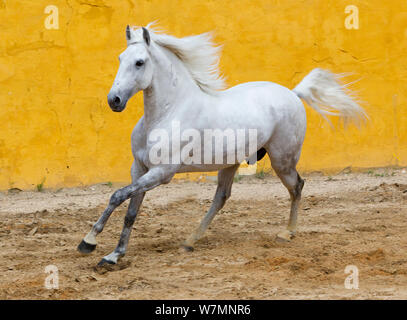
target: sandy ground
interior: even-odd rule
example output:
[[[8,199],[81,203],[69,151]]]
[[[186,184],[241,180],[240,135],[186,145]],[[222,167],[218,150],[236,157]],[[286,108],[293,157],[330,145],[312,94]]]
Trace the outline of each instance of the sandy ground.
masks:
[[[343,173],[331,177],[320,175],[307,175],[304,189],[297,236],[290,243],[277,243],[274,236],[287,224],[289,205],[288,193],[277,178],[270,176],[263,178],[245,177],[234,184],[231,198],[215,219],[205,236],[196,246],[194,252],[188,253],[179,249],[179,245],[197,225],[209,206],[216,187],[215,182],[194,182],[176,181],[149,192],[135,224],[127,254],[114,271],[98,270],[93,268],[103,256],[113,250],[118,240],[127,204],[116,210],[100,236],[97,249],[90,256],[83,256],[76,251],[76,247],[103,209],[116,186],[99,185],[83,188],[22,192],[16,190],[0,193],[0,299],[261,299],[407,299],[407,170],[383,169],[361,173]],[[56,265],[59,271],[59,289],[49,290],[44,287],[46,265]],[[359,271],[359,290],[344,288],[346,265],[355,265]]]

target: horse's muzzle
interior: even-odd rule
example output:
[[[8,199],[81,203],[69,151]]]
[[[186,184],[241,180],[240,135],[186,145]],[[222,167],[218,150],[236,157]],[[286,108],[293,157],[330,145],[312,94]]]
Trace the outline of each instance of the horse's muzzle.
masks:
[[[108,97],[108,103],[113,112],[120,112],[124,110],[126,106],[127,101],[119,96],[117,95],[109,94]]]

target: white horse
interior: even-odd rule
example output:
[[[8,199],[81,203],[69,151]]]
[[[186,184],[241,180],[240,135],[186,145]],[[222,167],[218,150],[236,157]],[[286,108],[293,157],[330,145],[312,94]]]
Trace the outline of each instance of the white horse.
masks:
[[[169,163],[158,163],[151,158],[157,140],[151,136],[157,129],[169,132],[175,120],[182,131],[192,129],[203,135],[206,129],[257,130],[256,147],[253,154],[243,153],[255,161],[267,152],[274,170],[289,192],[291,199],[291,209],[287,229],[278,234],[278,239],[289,241],[295,233],[298,207],[304,182],[296,170],[306,130],[306,114],[301,98],[323,116],[330,115],[340,116],[345,122],[364,120],[366,116],[365,112],[346,92],[346,87],[337,82],[337,75],[321,69],[313,69],[294,90],[269,82],[253,82],[241,84],[223,91],[224,81],[218,72],[219,48],[214,47],[210,33],[180,38],[156,32],[149,26],[135,29],[126,26],[127,49],[119,55],[120,65],[113,85],[108,95],[108,103],[113,111],[120,112],[125,109],[127,101],[140,90],[144,91],[144,115],[134,128],[131,141],[134,160],[131,170],[132,184],[118,190],[111,196],[108,206],[78,247],[79,252],[90,253],[96,248],[96,236],[101,232],[114,209],[129,198],[130,202],[119,242],[115,250],[100,261],[99,265],[114,264],[125,254],[133,224],[146,192],[162,184],[168,183],[177,172],[218,171],[218,185],[212,205],[199,226],[184,243],[186,250],[192,250],[195,242],[201,238],[211,221],[230,196],[234,176],[242,160],[241,156],[236,162],[191,161],[191,157],[200,160],[204,158],[195,147],[202,147],[210,150],[210,161],[220,156],[212,147],[212,141],[195,143],[189,152],[179,152],[189,141],[175,141],[169,136],[171,145],[178,145],[178,149],[162,146],[161,153],[169,155]],[[250,141],[248,136],[244,134],[244,139],[237,142],[232,152],[237,153],[247,149]],[[229,154],[223,148],[220,158],[225,160]],[[180,161],[173,161],[177,156]]]

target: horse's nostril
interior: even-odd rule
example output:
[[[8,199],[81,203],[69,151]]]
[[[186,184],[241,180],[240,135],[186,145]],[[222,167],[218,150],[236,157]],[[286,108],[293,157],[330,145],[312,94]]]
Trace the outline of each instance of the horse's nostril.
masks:
[[[120,97],[116,96],[114,99],[114,103],[115,105],[119,105],[121,102],[121,101]]]

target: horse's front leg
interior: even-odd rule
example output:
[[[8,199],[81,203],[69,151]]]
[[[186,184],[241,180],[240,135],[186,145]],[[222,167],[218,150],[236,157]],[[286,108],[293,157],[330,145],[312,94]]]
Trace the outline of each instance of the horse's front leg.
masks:
[[[176,169],[172,170],[162,167],[154,167],[131,184],[114,192],[110,199],[109,204],[99,219],[79,245],[78,250],[82,253],[90,253],[96,248],[96,237],[103,229],[106,222],[115,208],[117,207],[126,200],[130,198],[136,198],[129,207],[130,215],[134,216],[134,219],[139,207],[143,198],[141,195],[147,191],[161,184],[169,182],[175,173]],[[126,216],[129,215],[129,211]]]
[[[118,205],[113,200],[111,196],[109,204],[95,224],[92,227],[90,231],[84,238],[78,246],[78,251],[84,254],[88,254],[94,251],[97,245],[96,236],[103,231],[104,227],[110,216],[114,210]]]
[[[126,251],[131,232],[134,223],[145,195],[145,192],[138,194],[131,198],[127,213],[124,219],[124,223],[120,239],[117,246],[113,252],[106,256],[99,262],[98,266],[102,266],[106,264],[116,264],[120,258],[124,256]]]
[[[109,264],[116,264],[121,257],[125,255],[132,228],[140,206],[142,202],[146,192],[161,184],[169,182],[175,173],[176,171],[160,168],[153,168],[144,175],[133,184],[121,189],[120,189],[113,194],[112,198],[116,198],[117,203],[122,202],[130,197],[131,199],[128,210],[124,220],[123,228],[118,245],[113,252],[105,256],[97,265],[101,266]]]

